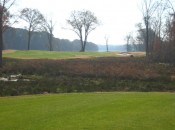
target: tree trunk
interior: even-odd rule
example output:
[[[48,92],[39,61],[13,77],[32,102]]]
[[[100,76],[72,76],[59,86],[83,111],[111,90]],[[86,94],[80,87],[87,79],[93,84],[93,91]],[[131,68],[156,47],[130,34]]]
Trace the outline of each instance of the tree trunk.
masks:
[[[106,43],[106,48],[108,53],[109,52],[108,45],[108,43]]]
[[[80,52],[83,52],[83,47],[84,43],[81,35],[80,38],[81,44],[81,48]]]
[[[2,25],[2,13],[1,11],[0,18],[0,67],[2,67],[3,62],[2,57],[3,43],[3,38]]]
[[[28,48],[26,49],[30,50],[30,46],[31,38],[31,31],[29,31],[28,34]]]
[[[127,52],[129,52],[129,39],[127,39],[127,46],[126,44],[127,48]]]
[[[85,50],[87,42],[87,36],[84,41],[83,50],[84,53],[85,51]]]
[[[82,52],[85,52],[85,49],[86,41],[83,41],[83,45]]]
[[[149,30],[148,26],[149,28],[148,18],[146,18],[146,47],[145,45],[146,49],[146,57],[150,56],[149,55]]]
[[[53,38],[51,33],[50,36],[49,41],[50,47],[50,51],[53,51],[53,48],[52,44]]]
[[[81,41],[81,48],[80,52],[84,52],[84,46],[83,48],[84,43],[85,42]]]

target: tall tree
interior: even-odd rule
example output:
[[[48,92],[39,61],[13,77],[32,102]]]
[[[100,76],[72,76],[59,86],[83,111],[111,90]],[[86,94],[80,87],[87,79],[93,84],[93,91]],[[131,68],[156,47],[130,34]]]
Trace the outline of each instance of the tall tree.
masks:
[[[174,42],[175,42],[175,7],[173,6],[173,3],[170,0],[167,0],[169,4],[169,6],[171,11],[170,12],[169,14],[170,14],[171,17],[171,29],[170,29],[170,32],[171,32],[171,38],[172,38],[172,40],[174,40]],[[175,43],[174,44],[175,44]]]
[[[145,42],[146,40],[145,44],[146,43],[145,49],[146,47],[146,55],[148,58],[149,54],[149,50],[150,52],[149,47],[149,33],[150,21],[152,17],[159,5],[159,2],[161,1],[155,0],[143,0],[141,9],[142,11],[143,16],[146,30],[146,37]]]
[[[46,20],[44,24],[44,30],[47,32],[49,44],[49,50],[52,51],[53,51],[53,32],[55,24],[54,24],[52,19],[48,20]]]
[[[109,52],[108,41],[109,43],[109,36],[106,35],[104,38],[105,38],[106,47],[106,51]]]
[[[15,0],[0,0],[0,67],[2,67],[2,61],[3,63],[2,58],[3,43],[3,31],[5,28],[5,27],[9,22],[10,14],[8,10],[12,7],[10,6],[13,6],[15,2]]]
[[[73,11],[71,14],[70,19],[67,20],[67,22],[70,26],[71,24],[72,29],[71,30],[75,32],[78,36],[80,38],[81,44],[81,50],[79,51],[84,52],[85,50],[85,49],[87,42],[88,34],[89,36],[90,32],[96,29],[97,25],[99,25],[99,22],[97,18],[91,11],[87,10],[84,10],[80,11]]]
[[[132,36],[130,32],[129,34],[127,34],[125,38],[126,42],[126,49],[128,53],[131,49],[130,44],[130,43]]]
[[[32,32],[40,30],[39,31],[43,28],[41,26],[45,21],[44,16],[36,9],[25,8],[19,13],[21,13],[20,18],[23,20],[28,23],[28,28],[27,26],[28,32],[28,48],[26,49],[30,50],[30,46],[31,40]]]

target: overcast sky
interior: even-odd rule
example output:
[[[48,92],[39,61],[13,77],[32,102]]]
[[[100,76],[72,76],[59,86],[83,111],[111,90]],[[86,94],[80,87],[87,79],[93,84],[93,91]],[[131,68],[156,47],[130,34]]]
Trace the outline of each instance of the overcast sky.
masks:
[[[17,10],[19,10],[26,7],[31,8],[35,8],[37,9],[43,14],[49,18],[52,18],[56,23],[54,34],[55,37],[67,39],[71,40],[78,39],[77,35],[72,32],[73,31],[62,29],[68,27],[66,23],[66,19],[68,19],[72,10],[80,10],[85,9],[89,10],[94,13],[97,18],[101,21],[101,25],[96,28],[97,29],[92,32],[91,32],[88,38],[88,41],[93,42],[97,44],[105,44],[105,36],[106,34],[109,38],[109,44],[125,44],[125,43],[124,39],[127,34],[127,33],[131,32],[135,30],[135,24],[141,22],[142,20],[142,15],[139,9],[139,6],[141,2],[141,0],[17,0],[15,8]]]

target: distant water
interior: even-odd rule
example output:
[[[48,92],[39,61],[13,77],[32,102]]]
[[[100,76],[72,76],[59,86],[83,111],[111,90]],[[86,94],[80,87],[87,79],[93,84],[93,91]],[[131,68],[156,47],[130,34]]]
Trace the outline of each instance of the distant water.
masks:
[[[109,45],[108,47],[108,51],[111,52],[126,52],[126,48],[125,45]],[[106,46],[107,45],[98,45],[98,52],[106,52],[107,51]]]

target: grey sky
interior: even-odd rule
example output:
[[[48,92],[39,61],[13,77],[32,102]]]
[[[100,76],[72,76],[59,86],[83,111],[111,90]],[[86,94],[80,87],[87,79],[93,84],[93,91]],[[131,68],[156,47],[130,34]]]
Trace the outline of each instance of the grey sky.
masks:
[[[142,15],[139,9],[139,5],[141,2],[141,0],[17,0],[16,6],[14,6],[19,10],[26,7],[39,9],[38,10],[49,18],[53,18],[53,19],[56,23],[54,34],[55,37],[69,39],[69,40],[78,39],[77,35],[72,32],[69,30],[62,29],[62,27],[67,27],[66,20],[67,19],[69,18],[71,11],[76,10],[86,9],[91,11],[94,12],[95,16],[101,21],[101,25],[94,31],[89,35],[88,40],[97,44],[105,44],[105,38],[104,40],[105,35],[109,35],[109,44],[125,44],[125,43],[124,39],[128,32],[134,31],[135,27],[135,24],[142,21]],[[16,27],[22,27],[25,25],[16,25]]]

